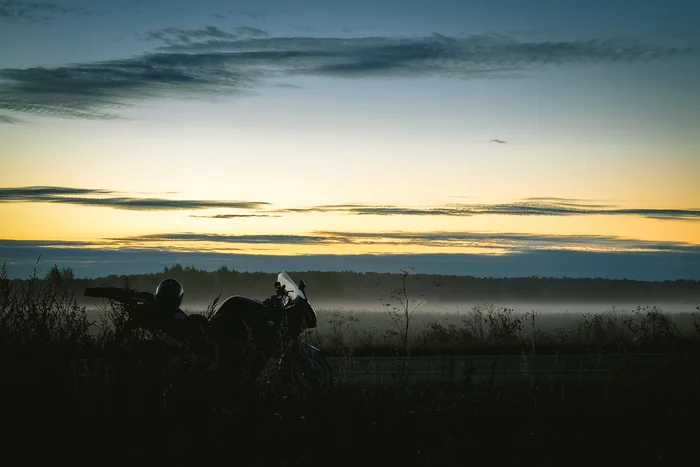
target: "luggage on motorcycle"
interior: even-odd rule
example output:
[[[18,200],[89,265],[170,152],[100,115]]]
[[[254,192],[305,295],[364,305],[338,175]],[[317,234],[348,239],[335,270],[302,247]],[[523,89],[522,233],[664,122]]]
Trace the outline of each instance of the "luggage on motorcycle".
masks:
[[[209,321],[207,332],[218,342],[237,341],[251,337],[262,337],[270,333],[268,321],[270,321],[269,310],[261,301],[247,297],[235,295],[230,297],[223,301]]]

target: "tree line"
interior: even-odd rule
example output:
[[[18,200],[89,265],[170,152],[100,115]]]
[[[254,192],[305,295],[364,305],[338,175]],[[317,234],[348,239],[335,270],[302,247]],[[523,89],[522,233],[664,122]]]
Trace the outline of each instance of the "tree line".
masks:
[[[700,301],[700,281],[692,280],[642,281],[624,279],[528,277],[509,278],[444,275],[412,274],[408,281],[412,296],[430,293],[431,302],[441,301],[523,299],[549,301],[571,300],[590,301],[615,299],[622,300],[628,299],[637,302],[651,299],[673,301]],[[66,280],[70,289],[81,297],[85,287],[102,286],[128,287],[141,291],[154,291],[160,281],[169,277],[179,280],[184,286],[187,300],[211,302],[219,293],[224,298],[231,295],[245,295],[262,299],[273,294],[277,273],[243,272],[223,266],[213,272],[175,264],[157,273],[128,275],[111,275],[94,279],[76,278],[71,269],[54,266],[43,280]],[[385,296],[385,291],[397,285],[400,279],[400,273],[302,271],[287,271],[291,278],[298,282],[303,279],[308,285],[307,291],[310,299],[321,301],[368,301],[377,300]],[[436,291],[431,292],[434,284],[440,284]]]

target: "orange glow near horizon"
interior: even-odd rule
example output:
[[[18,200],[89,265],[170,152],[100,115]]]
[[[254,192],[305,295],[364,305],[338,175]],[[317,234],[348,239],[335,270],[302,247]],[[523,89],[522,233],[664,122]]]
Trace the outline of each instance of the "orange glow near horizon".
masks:
[[[524,234],[536,236],[595,236],[654,242],[674,242],[700,245],[700,221],[661,220],[632,216],[602,215],[546,216],[482,215],[462,217],[440,216],[394,216],[323,214],[286,214],[282,217],[260,218],[204,219],[189,216],[211,215],[212,210],[157,212],[120,210],[111,208],[31,203],[0,203],[0,218],[4,219],[1,238],[7,240],[90,241],[96,248],[135,247],[155,247],[197,251],[295,255],[303,254],[456,253],[497,254],[508,252],[509,248],[491,245],[485,240],[477,240],[473,243],[441,241],[421,243],[398,239],[382,239],[382,233],[403,232],[409,234],[432,233],[489,233]],[[377,233],[377,238],[369,240],[360,238],[351,243],[304,243],[300,244],[270,243],[239,243],[235,238],[218,241],[147,240],[137,241],[128,237],[185,233],[209,235],[306,235],[323,236],[324,232],[355,233]],[[609,251],[617,248],[598,244],[574,245],[569,241],[564,248]],[[550,248],[559,247],[553,243]]]
[[[498,232],[539,235],[594,235],[649,241],[700,244],[700,220],[662,220],[632,215],[527,216],[483,214],[469,216],[401,215],[349,215],[341,213],[285,213],[277,217],[242,217],[215,219],[195,216],[275,214],[275,210],[306,208],[314,206],[361,203],[423,209],[449,205],[515,203],[531,198],[583,199],[585,204],[634,209],[700,209],[700,159],[691,145],[683,143],[672,149],[673,157],[659,157],[660,145],[634,141],[624,145],[602,141],[585,146],[562,139],[540,143],[526,132],[520,145],[495,145],[487,141],[465,143],[452,121],[449,135],[431,123],[433,130],[401,140],[401,128],[418,128],[418,124],[402,115],[400,123],[389,121],[383,130],[358,119],[346,135],[317,115],[313,131],[299,122],[275,121],[279,131],[273,134],[236,116],[239,127],[199,123],[171,138],[177,127],[173,122],[155,122],[147,127],[134,120],[111,125],[99,122],[61,122],[45,127],[43,138],[36,138],[30,126],[19,126],[0,150],[0,187],[56,186],[112,190],[116,193],[91,195],[97,197],[163,198],[173,200],[234,200],[269,203],[258,210],[218,209],[139,211],[58,203],[0,201],[0,239],[17,240],[96,241],[104,245],[105,239],[184,232],[226,235],[308,235],[320,231],[357,232]],[[315,252],[349,254],[385,251],[408,253],[473,251],[468,247],[452,245],[408,245],[265,245],[267,253]],[[259,252],[260,245],[241,244],[239,252]]]

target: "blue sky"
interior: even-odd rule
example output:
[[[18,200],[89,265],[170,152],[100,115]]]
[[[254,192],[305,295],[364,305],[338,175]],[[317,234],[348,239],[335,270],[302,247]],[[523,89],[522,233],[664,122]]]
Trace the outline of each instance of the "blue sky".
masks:
[[[72,241],[71,257],[55,256],[94,274],[107,273],[118,263],[89,263],[97,250],[130,257],[133,246],[163,258],[151,266],[156,271],[184,251],[196,262],[208,256],[242,261],[242,253],[274,265],[275,257],[335,258],[341,269],[359,255],[377,254],[370,263],[379,268],[396,261],[390,255],[444,255],[454,264],[478,254],[485,272],[525,257],[521,253],[592,255],[580,274],[603,274],[608,267],[601,255],[609,255],[618,276],[640,275],[636,257],[655,269],[654,254],[668,263],[660,270],[669,277],[700,277],[695,268],[700,246],[700,132],[700,3],[689,1],[383,1],[321,2],[130,1],[114,2],[0,0],[0,250],[15,269],[27,267],[40,251],[50,256]],[[532,270],[561,274],[562,269],[548,259]],[[352,241],[331,241],[340,232]],[[439,273],[443,260],[428,266]]]

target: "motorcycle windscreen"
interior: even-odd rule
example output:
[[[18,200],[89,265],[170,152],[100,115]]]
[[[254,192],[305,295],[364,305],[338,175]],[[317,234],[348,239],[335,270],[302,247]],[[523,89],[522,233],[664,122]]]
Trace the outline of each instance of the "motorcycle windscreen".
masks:
[[[311,305],[306,301],[306,297],[285,271],[278,274],[278,282],[286,287],[286,290],[291,291],[289,295],[289,304],[296,304],[289,311],[289,317],[293,328],[296,332],[300,332],[308,328],[315,328],[317,325],[317,317],[315,311]]]
[[[298,299],[302,299],[302,300],[306,298],[302,291],[298,287],[285,271],[281,271],[278,275],[277,281],[282,285],[286,287],[286,290],[291,292],[288,296],[292,303],[296,302]]]

